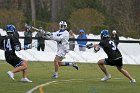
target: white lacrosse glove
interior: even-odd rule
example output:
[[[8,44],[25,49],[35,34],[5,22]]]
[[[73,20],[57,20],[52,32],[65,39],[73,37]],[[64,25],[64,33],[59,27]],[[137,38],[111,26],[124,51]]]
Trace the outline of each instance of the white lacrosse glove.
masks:
[[[53,34],[50,32],[46,32],[46,36],[45,34],[46,38],[47,39],[52,39]]]
[[[94,52],[97,53],[100,49],[100,47],[94,47]]]

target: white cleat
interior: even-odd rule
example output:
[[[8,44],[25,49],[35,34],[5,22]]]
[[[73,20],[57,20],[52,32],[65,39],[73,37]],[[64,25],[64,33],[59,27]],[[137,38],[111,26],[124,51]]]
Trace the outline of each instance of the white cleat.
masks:
[[[10,71],[7,72],[7,73],[9,77],[13,80],[15,80],[14,77],[14,73]]]
[[[26,82],[31,83],[32,81],[27,78],[22,78],[21,80],[22,82]]]
[[[111,74],[108,74],[108,75],[101,79],[101,81],[106,81],[110,79],[111,79]]]
[[[129,82],[132,83],[136,83],[136,81],[137,80],[133,79]]]

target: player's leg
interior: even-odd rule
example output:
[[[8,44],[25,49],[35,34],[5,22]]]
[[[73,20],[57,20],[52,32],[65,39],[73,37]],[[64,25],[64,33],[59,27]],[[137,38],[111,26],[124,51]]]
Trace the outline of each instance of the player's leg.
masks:
[[[12,70],[7,72],[7,73],[13,81],[14,79],[14,74],[18,72],[22,71],[23,75],[23,79],[22,77],[21,81],[28,82],[33,82],[27,78],[27,70],[28,66],[27,65],[27,61],[23,60],[19,58],[18,57],[15,61],[14,59],[15,63],[16,64],[12,64],[15,68]]]
[[[102,71],[103,71],[105,75],[106,75],[110,74],[108,73],[106,68],[105,65],[105,59],[102,59],[98,61],[98,65]]]
[[[40,44],[38,44],[37,49],[39,52],[40,50]]]
[[[129,82],[135,83],[136,81],[129,73],[128,71],[121,67],[117,67],[118,70],[125,76],[131,81]]]
[[[57,55],[56,56],[54,60],[54,67],[55,71],[52,78],[58,78],[58,72],[60,64],[60,63],[62,60],[62,58]]]
[[[27,63],[26,65],[25,61],[21,61],[18,66],[17,66],[10,72],[16,73],[27,69]]]
[[[134,78],[133,80],[133,78],[129,73],[128,71],[123,68],[122,59],[123,58],[119,58],[119,59],[113,61],[119,71],[131,81],[129,82],[135,83],[136,82]]]
[[[23,69],[25,70],[22,70],[22,76],[21,81],[24,82],[33,82],[27,78],[27,69]],[[25,66],[27,66],[28,69],[27,61],[23,60],[25,61],[20,65]]]
[[[41,49],[43,52],[45,49],[45,44],[42,44]]]
[[[13,66],[15,68],[12,70],[7,72],[7,73],[12,80],[14,80],[14,74],[23,70],[27,69],[27,65],[24,65],[23,60],[21,60],[21,59],[17,57],[16,59],[7,60],[7,62]],[[13,63],[13,61],[14,61],[14,62]]]
[[[54,72],[53,78],[58,78],[58,70],[60,66],[72,66],[78,70],[78,65],[77,67],[76,63],[68,62],[63,62],[61,61],[65,58],[66,52],[66,50],[65,52],[62,48],[62,50],[58,50],[57,53],[57,54],[54,60],[55,74]]]
[[[59,62],[59,66],[73,66],[77,71],[79,68],[76,63],[72,62]]]
[[[105,77],[101,79],[101,81],[105,81],[111,78],[111,76],[108,72],[105,66],[106,62],[105,64],[105,59],[102,59],[98,61],[98,65],[103,72],[104,72],[105,76]]]
[[[64,59],[67,52],[63,50],[59,50],[57,53],[57,55],[61,57],[61,61],[58,62],[59,66],[71,66],[78,70],[78,67],[76,63],[72,62],[62,62],[63,58]]]

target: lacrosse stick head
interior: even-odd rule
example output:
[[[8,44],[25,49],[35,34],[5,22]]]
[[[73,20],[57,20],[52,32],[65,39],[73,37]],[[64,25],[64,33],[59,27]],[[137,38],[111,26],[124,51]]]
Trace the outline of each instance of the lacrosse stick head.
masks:
[[[30,26],[26,23],[25,22],[25,27],[30,30],[31,28],[31,26]]]

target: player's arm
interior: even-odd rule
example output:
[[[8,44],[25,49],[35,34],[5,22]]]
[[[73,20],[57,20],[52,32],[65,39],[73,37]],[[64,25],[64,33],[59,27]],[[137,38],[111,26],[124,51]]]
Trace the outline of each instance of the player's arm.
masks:
[[[65,32],[67,33],[63,33],[63,34],[59,36],[55,35],[52,36],[52,39],[56,41],[60,41],[69,39],[69,33]]]
[[[16,51],[20,51],[21,49],[21,44],[19,40],[19,39],[13,37],[12,39],[14,47]]]
[[[66,32],[59,36],[58,34],[60,34],[58,32],[54,32],[54,33],[47,32],[46,37],[46,38],[51,39],[57,41],[61,41],[67,39],[69,39],[69,34],[70,33]]]
[[[94,52],[97,53],[100,49],[100,45],[99,44],[95,44],[93,45],[94,49]]]
[[[4,50],[3,44],[4,38],[0,36],[0,49],[3,50]]]
[[[86,48],[91,49],[89,48],[94,48],[94,52],[97,53],[100,49],[100,45],[98,44],[94,44],[90,43],[92,44],[88,44],[87,43]]]

